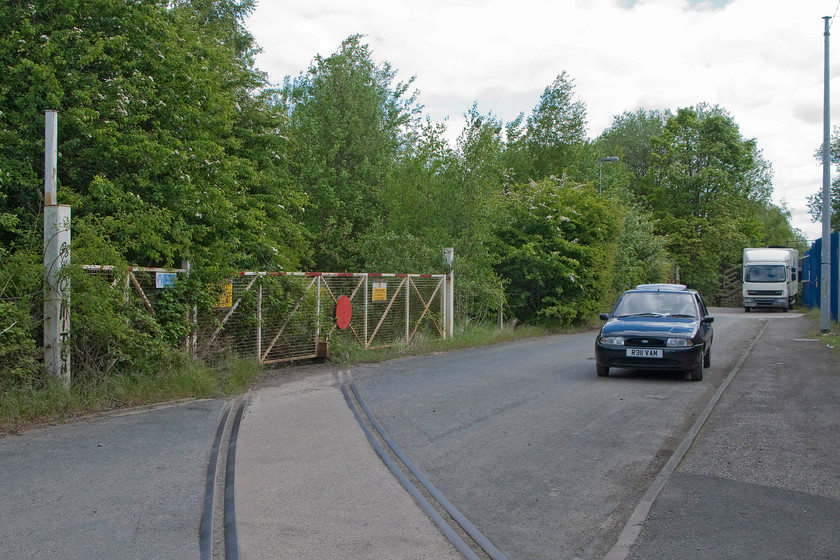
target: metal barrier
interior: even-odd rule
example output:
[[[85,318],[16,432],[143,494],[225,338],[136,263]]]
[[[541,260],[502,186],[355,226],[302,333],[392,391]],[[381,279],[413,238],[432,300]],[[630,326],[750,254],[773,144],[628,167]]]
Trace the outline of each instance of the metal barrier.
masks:
[[[411,341],[420,333],[445,337],[445,275],[430,275],[351,273],[263,273],[245,272],[236,277],[222,289],[212,332],[206,326],[199,328],[198,346],[199,352],[215,347],[229,347],[240,355],[256,355],[262,364],[326,356],[332,343],[353,342],[367,349],[391,346],[399,341]],[[339,300],[344,298],[349,312],[345,325],[336,321],[336,310]]]
[[[821,308],[821,289],[820,284],[822,260],[822,245],[823,239],[821,238],[812,243],[811,249],[803,255],[802,274],[802,303],[811,308]],[[835,321],[840,320],[840,302],[838,298],[840,294],[840,232],[831,233],[830,278],[830,285],[829,296],[832,303],[831,310],[831,318]]]
[[[400,341],[412,341],[419,335],[446,337],[446,275],[347,273],[283,273],[243,272],[218,286],[213,295],[216,301],[211,314],[199,312],[189,319],[196,323],[195,333],[184,343],[187,349],[198,355],[211,355],[230,351],[243,356],[254,356],[263,364],[328,356],[330,344],[355,343],[366,349],[388,347]],[[135,295],[148,312],[153,314],[162,289],[175,283],[179,274],[187,274],[189,270],[135,267],[120,269],[110,266],[84,265],[84,270],[89,274],[103,278],[114,287]],[[336,310],[339,300],[344,300],[345,321],[336,321]]]

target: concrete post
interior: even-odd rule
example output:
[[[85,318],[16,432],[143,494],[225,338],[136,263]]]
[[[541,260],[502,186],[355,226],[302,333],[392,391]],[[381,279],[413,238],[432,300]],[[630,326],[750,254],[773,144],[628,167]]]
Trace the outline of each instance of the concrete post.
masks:
[[[443,259],[446,272],[445,303],[446,304],[444,325],[445,337],[452,337],[454,333],[454,248],[449,247],[443,249]]]
[[[68,342],[70,334],[70,291],[69,278],[61,274],[62,268],[70,264],[70,224],[71,212],[69,206],[57,204],[56,190],[57,168],[57,113],[53,111],[45,111],[45,196],[44,219],[44,265],[45,269],[44,298],[44,337],[45,369],[67,388],[70,384],[71,374],[70,348]]]

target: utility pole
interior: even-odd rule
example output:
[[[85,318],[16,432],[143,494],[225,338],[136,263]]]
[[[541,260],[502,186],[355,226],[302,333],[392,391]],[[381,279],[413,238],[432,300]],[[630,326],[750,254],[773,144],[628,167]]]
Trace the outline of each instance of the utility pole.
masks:
[[[829,59],[829,33],[831,17],[827,16],[823,18],[825,22],[824,43],[824,111],[823,152],[823,178],[822,201],[822,232],[820,312],[820,331],[826,333],[830,331],[831,308],[830,295],[830,264],[831,226],[830,222],[831,210],[830,175],[830,91],[829,82],[830,78]]]

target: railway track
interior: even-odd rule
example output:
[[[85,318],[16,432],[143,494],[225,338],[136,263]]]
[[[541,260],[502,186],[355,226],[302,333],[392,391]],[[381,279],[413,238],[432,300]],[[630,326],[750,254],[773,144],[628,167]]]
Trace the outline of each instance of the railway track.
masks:
[[[217,429],[206,472],[205,494],[199,531],[200,560],[238,560],[239,554],[234,503],[235,495],[235,466],[236,446],[242,415],[248,399],[248,395],[230,403],[224,409]],[[222,524],[216,523],[216,519],[222,519]]]
[[[340,387],[346,402],[373,448],[397,479],[457,550],[466,558],[472,560],[507,560],[505,556],[430,482],[420,470],[400,449],[387,433],[366,405],[357,386],[348,371],[347,375],[339,374]]]
[[[347,404],[375,451],[400,483],[452,544],[467,560],[507,560],[505,556],[435,487],[389,436],[367,406],[358,388],[348,373],[339,375],[340,388]],[[239,550],[236,526],[235,495],[235,474],[236,448],[241,420],[248,399],[247,395],[228,404],[221,414],[206,471],[204,503],[199,529],[200,560],[239,560]]]

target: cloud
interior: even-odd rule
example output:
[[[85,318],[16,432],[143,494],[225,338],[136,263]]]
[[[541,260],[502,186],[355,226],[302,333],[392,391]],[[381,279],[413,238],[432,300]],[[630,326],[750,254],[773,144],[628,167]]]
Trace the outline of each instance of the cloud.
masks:
[[[458,136],[462,115],[477,101],[479,110],[509,122],[521,112],[530,113],[546,86],[564,70],[575,82],[577,95],[587,106],[590,137],[597,137],[618,114],[640,108],[674,110],[704,102],[721,105],[732,115],[746,138],[755,138],[774,168],[774,201],[785,199],[794,216],[793,225],[804,230],[809,238],[819,237],[821,229],[807,218],[807,196],[819,190],[823,173],[812,157],[822,138],[823,16],[834,14],[836,0],[793,2],[789,0],[563,0],[484,1],[480,0],[427,0],[419,3],[402,0],[262,0],[247,25],[264,50],[256,62],[277,83],[306,69],[317,53],[328,57],[350,34],[364,34],[377,62],[387,61],[399,71],[398,80],[414,76],[426,114],[435,120],[449,119],[450,136]],[[840,108],[840,84],[832,83],[832,104]]]

